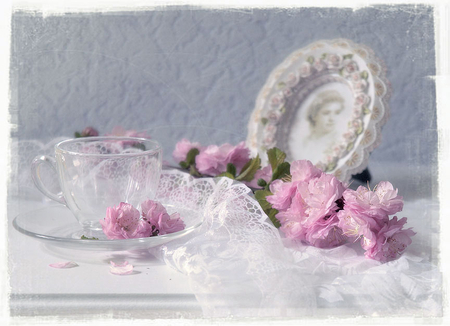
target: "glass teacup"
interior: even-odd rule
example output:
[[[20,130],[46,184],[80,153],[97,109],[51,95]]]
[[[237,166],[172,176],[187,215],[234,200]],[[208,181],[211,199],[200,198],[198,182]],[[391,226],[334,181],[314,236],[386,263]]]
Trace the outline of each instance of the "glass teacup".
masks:
[[[147,199],[154,199],[161,174],[162,166],[162,149],[157,141],[142,138],[122,137],[86,137],[66,140],[55,145],[55,158],[48,156],[39,156],[34,159],[31,166],[33,179],[38,189],[48,197],[67,206],[72,212],[87,234],[102,229],[99,220],[105,217],[107,207],[115,206],[123,202],[128,203],[139,209],[142,202]],[[56,170],[62,192],[58,194],[51,193],[45,186],[40,176],[40,168],[43,163],[49,164]]]

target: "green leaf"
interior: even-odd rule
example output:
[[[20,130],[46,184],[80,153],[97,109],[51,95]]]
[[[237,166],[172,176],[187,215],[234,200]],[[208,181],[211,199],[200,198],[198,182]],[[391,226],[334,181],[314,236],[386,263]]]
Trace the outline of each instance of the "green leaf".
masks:
[[[188,153],[186,157],[186,158],[185,162],[190,166],[195,165],[195,157],[199,154],[199,150],[196,148],[192,148]]]
[[[259,155],[256,156],[256,157],[248,161],[244,167],[242,168],[241,172],[236,178],[236,180],[241,181],[246,181],[251,182],[254,178],[255,173],[260,169],[261,165],[261,161],[259,157]]]
[[[235,178],[236,177],[232,174],[228,172],[223,172],[225,173],[222,173],[216,176],[219,177],[227,177],[234,180]]]
[[[277,179],[281,179],[286,176],[289,175],[290,175],[290,163],[288,162],[284,162],[279,165],[276,168],[273,172],[272,177],[272,181],[276,180]]]
[[[311,64],[315,63],[314,62],[314,57],[313,56],[309,56],[307,59],[307,63],[308,62]]]
[[[346,59],[352,59],[353,55],[354,54],[346,54],[348,55],[344,55],[343,57],[344,61]]]
[[[188,169],[189,167],[189,165],[184,161],[180,161],[182,162],[179,162],[180,167],[182,167],[184,169]]]
[[[274,216],[277,214],[278,214],[278,210],[274,209],[271,209],[268,215],[269,218],[276,228],[279,228],[281,225],[280,221]]]
[[[332,161],[334,162],[329,163],[326,168],[325,171],[326,172],[328,172],[334,170],[336,167],[336,162]]]
[[[325,59],[327,57],[327,53],[323,53],[321,56],[321,59]]]
[[[257,180],[257,185],[261,187],[265,187],[267,184],[267,182],[263,179],[261,178]]]
[[[190,165],[189,170],[190,175],[197,177],[201,177],[202,176],[196,168],[195,163],[194,165]]]
[[[228,173],[232,175],[234,180],[236,173],[236,168],[234,164],[230,163],[229,164],[228,162],[227,167],[226,173]]]
[[[267,213],[272,209],[272,207],[270,203],[266,200],[266,196],[272,195],[272,193],[270,191],[266,190],[257,190],[255,193],[255,198],[258,202],[263,210]]]
[[[83,235],[81,237],[82,240],[99,240],[99,239],[94,237],[90,238]]]
[[[278,148],[275,147],[270,149],[267,152],[268,159],[273,171],[275,170],[277,166],[284,162],[285,158],[286,158],[286,154]]]
[[[261,123],[264,125],[266,125],[268,121],[268,119],[264,117],[262,118],[261,119]]]
[[[360,74],[361,78],[367,80],[369,75],[367,71],[362,71]]]
[[[81,136],[82,138],[81,133],[77,132],[76,131],[74,135],[76,139],[77,138],[81,138]]]
[[[280,89],[284,88],[286,85],[286,83],[282,82],[280,82],[277,84],[277,88]]]

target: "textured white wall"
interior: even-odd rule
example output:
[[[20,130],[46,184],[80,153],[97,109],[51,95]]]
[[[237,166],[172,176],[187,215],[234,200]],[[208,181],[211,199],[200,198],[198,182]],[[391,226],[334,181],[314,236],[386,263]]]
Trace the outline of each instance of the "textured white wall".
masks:
[[[385,61],[393,91],[391,102],[391,118],[383,128],[383,143],[372,155],[370,164],[375,170],[382,164],[394,162],[403,166],[402,172],[410,177],[419,172],[432,175],[435,171],[437,141],[434,85],[431,78],[435,73],[433,11],[431,7],[417,6],[384,6],[359,9],[322,9],[314,8],[255,10],[200,10],[186,7],[142,12],[75,14],[45,17],[41,15],[17,12],[12,19],[12,52],[11,57],[12,119],[18,126],[13,138],[49,140],[60,135],[70,136],[89,125],[97,127],[102,134],[119,124],[128,129],[152,129],[152,137],[169,139],[173,143],[186,134],[206,143],[236,142],[246,138],[248,120],[258,93],[272,69],[293,51],[319,39],[347,38],[369,46]]]

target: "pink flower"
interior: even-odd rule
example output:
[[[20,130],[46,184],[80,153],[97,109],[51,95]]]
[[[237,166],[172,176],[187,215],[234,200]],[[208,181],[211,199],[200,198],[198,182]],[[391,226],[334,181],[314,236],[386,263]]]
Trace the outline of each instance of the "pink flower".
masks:
[[[293,182],[300,181],[304,181],[309,182],[311,179],[320,177],[321,176],[323,172],[312,164],[310,161],[306,160],[298,160],[291,163],[290,170],[292,176],[292,180]]]
[[[311,75],[312,71],[312,65],[310,63],[306,62],[304,62],[301,66],[299,70],[299,73],[301,77],[307,77]]]
[[[204,150],[200,143],[196,142],[192,143],[188,140],[184,138],[182,140],[177,143],[175,149],[172,154],[176,162],[178,162],[185,161],[188,153],[191,149],[196,148],[200,150],[198,151],[200,151]]]
[[[395,214],[403,209],[403,198],[397,195],[398,190],[393,188],[391,183],[385,181],[380,183],[376,186],[374,192],[362,186],[358,187],[356,191],[348,189],[344,192],[345,205],[355,211],[363,213],[381,220],[386,224],[389,215]]]
[[[92,127],[87,127],[81,132],[81,136],[83,137],[87,137],[98,136],[99,134],[97,130]]]
[[[411,237],[417,234],[410,229],[403,230],[403,226],[407,221],[406,217],[397,221],[397,217],[394,217],[377,233],[374,245],[370,249],[365,252],[365,257],[384,262],[390,261],[398,258],[412,242]]]
[[[300,79],[298,75],[293,72],[292,72],[288,74],[287,79],[287,84],[289,87],[293,87],[294,86],[298,83]]]
[[[304,225],[310,226],[324,218],[334,213],[338,208],[336,201],[341,198],[345,188],[341,182],[333,175],[324,173],[318,178],[311,179],[308,183],[304,182],[299,183],[297,190],[301,197],[301,200],[306,203],[307,207],[306,212],[307,216],[304,221]]]
[[[372,230],[379,230],[380,228],[376,220],[369,216],[361,212],[357,212],[352,210],[348,208],[343,209],[336,213],[339,220],[338,226],[343,232],[343,234],[355,240],[361,238],[361,243],[364,249],[368,249],[372,244],[372,242],[374,235]]]
[[[110,239],[125,239],[147,237],[150,235],[150,227],[140,219],[140,212],[130,204],[121,202],[119,206],[109,207],[108,206],[105,219],[100,220],[104,234]]]
[[[339,66],[342,60],[342,58],[340,55],[334,54],[330,54],[326,56],[327,62],[329,68],[335,68]]]
[[[151,235],[162,235],[177,232],[182,230],[186,227],[182,219],[177,212],[169,216],[166,210],[162,204],[156,201],[146,200],[141,204],[142,210],[142,214],[144,222],[150,227],[151,231]]]
[[[115,126],[110,134],[106,134],[105,136],[109,136],[128,137],[146,138],[150,138],[151,137],[147,135],[145,131],[143,132],[138,132],[134,130],[126,130],[121,126]]]
[[[249,187],[256,189],[258,189],[263,188],[257,184],[257,183],[259,179],[263,179],[267,183],[269,183],[272,177],[272,170],[271,165],[269,165],[259,170],[255,173],[254,179],[250,182],[245,182],[245,184]]]
[[[215,176],[226,171],[228,162],[234,164],[238,174],[242,168],[250,159],[250,150],[245,145],[244,141],[235,146],[227,143],[220,146],[215,145],[211,145],[205,148],[196,158],[196,166],[199,172],[203,174]]]
[[[321,71],[325,69],[327,65],[326,64],[322,59],[319,58],[314,61],[314,68],[318,71],[320,72]]]
[[[278,94],[273,95],[271,99],[270,104],[272,108],[278,107],[285,102],[284,96],[283,95],[278,93]]]
[[[331,248],[339,246],[347,242],[348,238],[344,235],[342,230],[337,226],[339,220],[335,213],[326,219],[322,219],[319,223],[316,223],[306,230],[305,239],[309,244],[319,248]]]
[[[383,210],[388,214],[391,215],[401,211],[403,208],[403,197],[398,195],[398,189],[394,189],[393,185],[389,182],[385,181],[382,181],[375,187],[374,191],[378,198],[380,207]]]
[[[271,183],[269,188],[273,195],[267,196],[266,199],[272,206],[274,208],[280,211],[284,211],[288,209],[292,203],[292,199],[296,192],[296,187],[294,183],[288,182],[284,182],[278,179]]]
[[[110,134],[105,134],[105,136],[127,137],[143,138],[147,138],[147,139],[151,138],[150,136],[145,133],[147,132],[138,132],[134,130],[126,130],[122,127],[120,126],[115,126]],[[131,141],[118,141],[116,142],[122,146],[131,146],[135,144],[137,142]]]
[[[343,64],[344,68],[344,72],[348,73],[347,74],[347,75],[351,75],[352,74],[358,70],[358,66],[356,62],[350,59],[346,59]]]

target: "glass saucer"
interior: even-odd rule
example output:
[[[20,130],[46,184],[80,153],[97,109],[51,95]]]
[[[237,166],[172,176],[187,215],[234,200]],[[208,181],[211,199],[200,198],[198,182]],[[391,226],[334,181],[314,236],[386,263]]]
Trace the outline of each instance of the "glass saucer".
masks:
[[[80,239],[84,232],[69,209],[61,205],[47,207],[20,214],[13,221],[13,225],[15,229],[24,234],[47,243],[66,248],[97,251],[121,251],[149,249],[181,237],[190,233],[199,227],[202,223],[202,212],[198,210],[188,209],[171,205],[164,205],[169,213],[178,212],[182,216],[186,226],[184,230],[169,234],[144,238],[113,240],[108,240],[101,230],[92,235],[100,240]]]

